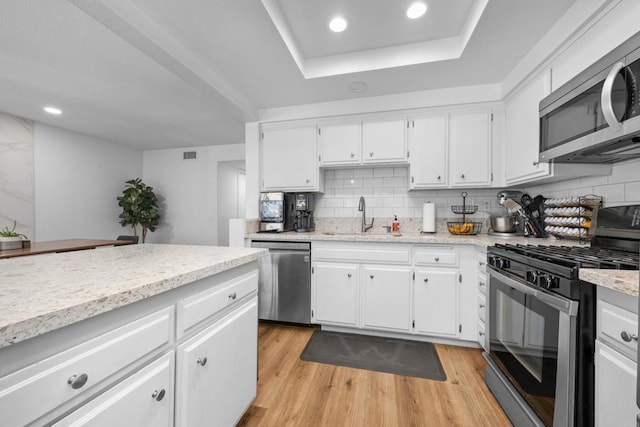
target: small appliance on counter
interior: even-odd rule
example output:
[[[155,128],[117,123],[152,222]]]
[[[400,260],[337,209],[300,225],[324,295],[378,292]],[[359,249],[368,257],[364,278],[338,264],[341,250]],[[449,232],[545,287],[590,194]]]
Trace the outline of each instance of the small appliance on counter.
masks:
[[[290,231],[294,229],[296,211],[295,206],[295,193],[273,192],[264,192],[259,194],[259,217],[260,221],[259,228],[259,232],[281,232]]]
[[[502,213],[495,212],[490,217],[490,229],[487,234],[494,236],[508,238],[511,237],[519,237],[523,236],[523,225],[516,215],[510,213],[504,206],[505,200],[521,200],[523,193],[522,191],[504,190],[497,193],[497,200],[500,205],[503,206]]]
[[[295,221],[294,230],[297,232],[311,232],[315,230],[314,216],[313,213],[315,198],[315,193],[295,193]]]
[[[501,191],[497,196],[499,204],[505,207],[506,215],[495,215],[491,216],[491,224],[492,228],[488,234],[506,237],[514,236],[535,237],[539,238],[546,237],[543,224],[544,196],[538,195],[533,198],[526,193]]]

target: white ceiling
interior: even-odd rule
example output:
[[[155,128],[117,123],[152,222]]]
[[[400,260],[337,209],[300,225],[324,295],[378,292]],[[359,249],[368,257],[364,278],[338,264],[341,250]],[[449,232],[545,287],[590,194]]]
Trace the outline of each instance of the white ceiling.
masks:
[[[0,2],[0,111],[78,131],[143,149],[239,143],[244,141],[244,122],[256,120],[260,109],[451,87],[499,83],[576,0],[515,1],[511,0],[426,0],[430,10],[424,17],[411,22],[403,16],[409,0],[4,0]],[[349,29],[340,35],[326,31],[327,20],[339,12],[349,19]],[[42,111],[43,105],[57,105],[65,113],[53,118]],[[348,85],[356,81],[366,82],[368,90],[357,94],[350,91]]]

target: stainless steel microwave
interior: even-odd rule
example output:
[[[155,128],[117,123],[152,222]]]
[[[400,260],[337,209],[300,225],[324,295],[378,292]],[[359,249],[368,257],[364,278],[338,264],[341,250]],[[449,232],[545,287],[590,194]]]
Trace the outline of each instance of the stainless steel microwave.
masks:
[[[584,71],[543,99],[539,104],[540,132],[539,161],[544,162],[553,161],[559,163],[611,163],[640,157],[640,31]]]

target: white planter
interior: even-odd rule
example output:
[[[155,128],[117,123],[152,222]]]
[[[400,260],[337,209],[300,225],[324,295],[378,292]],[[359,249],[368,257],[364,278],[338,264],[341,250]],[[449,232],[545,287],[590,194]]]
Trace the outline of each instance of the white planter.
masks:
[[[19,236],[17,237],[1,237],[0,235],[0,250],[2,250],[21,249],[22,247],[23,238]]]

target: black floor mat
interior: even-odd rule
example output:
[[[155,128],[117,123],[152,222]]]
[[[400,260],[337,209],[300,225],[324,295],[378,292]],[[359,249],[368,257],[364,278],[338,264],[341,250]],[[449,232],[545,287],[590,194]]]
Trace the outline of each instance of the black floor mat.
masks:
[[[446,380],[446,375],[440,361],[435,348],[432,343],[345,333],[317,330],[313,334],[300,357],[302,360],[388,373],[444,381]]]

